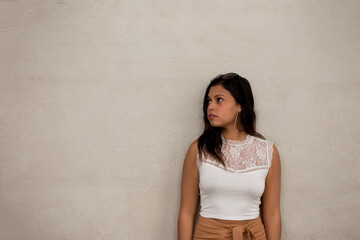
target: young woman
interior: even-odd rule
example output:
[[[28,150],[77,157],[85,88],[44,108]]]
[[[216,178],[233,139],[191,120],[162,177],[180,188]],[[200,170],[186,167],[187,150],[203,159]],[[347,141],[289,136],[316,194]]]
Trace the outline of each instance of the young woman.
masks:
[[[281,234],[280,196],[281,180],[281,169],[279,153],[272,141],[266,139],[255,130],[256,116],[254,110],[254,100],[250,84],[246,79],[235,73],[219,74],[212,80],[206,90],[203,106],[205,128],[201,136],[190,144],[184,162],[182,171],[181,194],[181,200],[178,218],[178,240],[205,239],[223,240],[227,239],[276,240],[280,240]],[[200,209],[198,221],[193,229],[198,203],[200,200]]]

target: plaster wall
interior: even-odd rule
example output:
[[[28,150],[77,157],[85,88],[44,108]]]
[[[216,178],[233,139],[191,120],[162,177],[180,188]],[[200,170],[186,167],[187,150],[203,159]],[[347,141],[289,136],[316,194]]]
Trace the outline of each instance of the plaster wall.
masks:
[[[202,100],[206,87],[212,78],[220,73],[236,72],[250,81],[255,99],[255,110],[257,114],[257,131],[273,141],[279,149],[282,168],[281,212],[282,216],[282,240],[322,239],[357,239],[360,235],[358,224],[360,217],[359,200],[360,148],[359,113],[360,101],[360,1],[315,1],[215,1],[187,0],[183,1],[51,0],[0,0],[0,239],[55,240],[124,239],[175,240],[179,206],[182,164],[189,144],[202,132]]]

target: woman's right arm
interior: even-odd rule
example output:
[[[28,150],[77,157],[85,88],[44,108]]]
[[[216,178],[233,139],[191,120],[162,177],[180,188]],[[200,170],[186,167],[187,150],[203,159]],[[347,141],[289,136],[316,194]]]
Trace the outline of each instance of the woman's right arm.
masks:
[[[199,198],[199,176],[198,169],[196,163],[198,150],[197,147],[197,139],[191,143],[186,154],[184,162],[182,171],[181,190],[181,197],[179,213],[178,218],[178,240],[192,240],[193,227]]]

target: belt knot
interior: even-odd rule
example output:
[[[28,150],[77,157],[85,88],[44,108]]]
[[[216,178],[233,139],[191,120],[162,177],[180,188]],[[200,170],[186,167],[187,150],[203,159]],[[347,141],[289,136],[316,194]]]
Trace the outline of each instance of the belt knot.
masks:
[[[252,239],[251,233],[248,227],[244,226],[236,226],[232,228],[232,230],[233,240],[250,240]],[[246,238],[244,239],[244,233]]]

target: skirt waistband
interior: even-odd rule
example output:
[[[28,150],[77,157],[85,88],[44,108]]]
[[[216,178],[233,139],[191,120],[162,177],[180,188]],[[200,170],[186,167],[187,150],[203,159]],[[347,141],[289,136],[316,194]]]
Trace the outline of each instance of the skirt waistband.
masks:
[[[260,216],[254,219],[242,220],[227,220],[223,219],[207,218],[199,215],[198,222],[196,226],[193,238],[194,240],[201,239],[218,239],[241,240],[266,240],[266,236],[264,227],[262,222]]]

